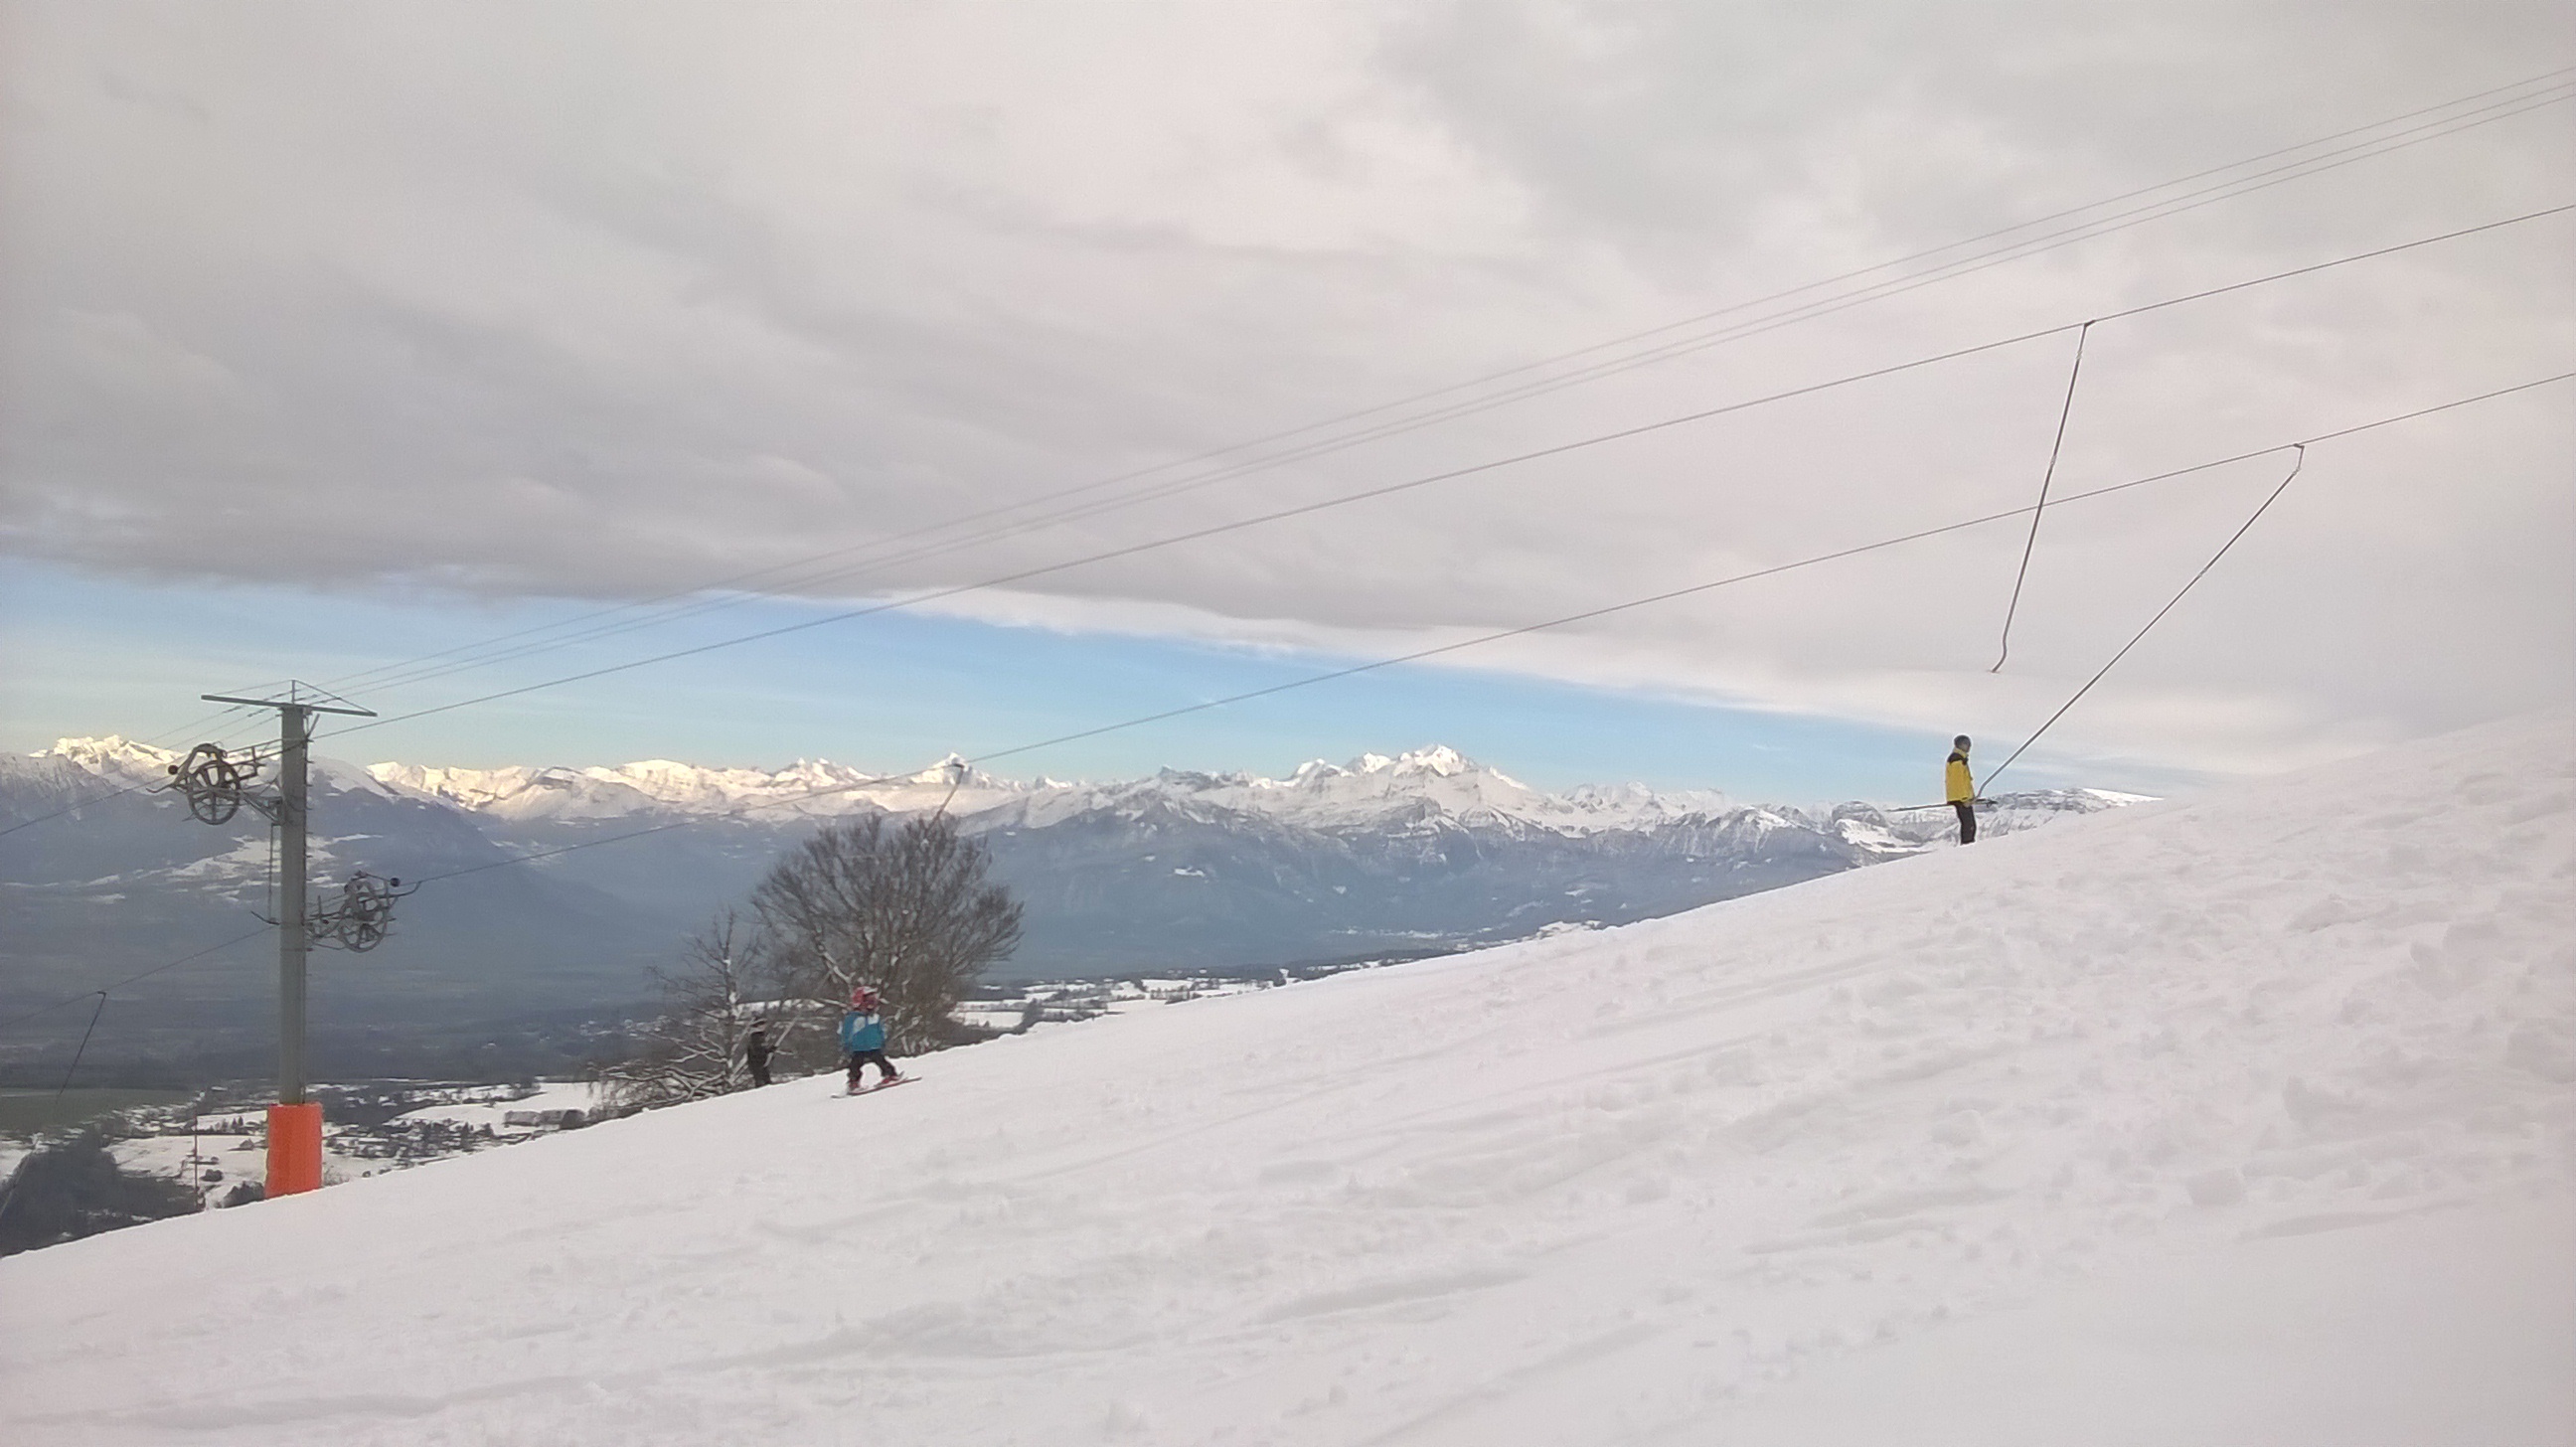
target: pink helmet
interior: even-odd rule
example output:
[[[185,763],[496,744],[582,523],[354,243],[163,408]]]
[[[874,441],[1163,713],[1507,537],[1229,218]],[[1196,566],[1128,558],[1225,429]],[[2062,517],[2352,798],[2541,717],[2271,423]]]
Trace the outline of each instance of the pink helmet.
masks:
[[[851,1004],[853,1008],[868,1010],[874,1009],[879,1003],[879,994],[874,988],[863,985],[855,989],[851,998]]]

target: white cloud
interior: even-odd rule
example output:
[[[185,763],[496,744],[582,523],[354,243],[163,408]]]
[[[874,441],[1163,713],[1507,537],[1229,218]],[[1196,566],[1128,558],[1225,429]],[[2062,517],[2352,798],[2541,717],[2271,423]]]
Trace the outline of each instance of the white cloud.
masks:
[[[2193,8],[1524,6],[523,6],[175,8],[114,4],[12,10],[0,280],[6,545],[104,571],[627,598],[874,539],[1371,405],[2541,70],[2566,57],[2549,5]],[[1025,584],[979,608],[1193,636],[1401,651],[2026,501],[2053,431],[2067,347],[2062,339]],[[2201,767],[2258,767],[2576,693],[2569,409],[2544,395],[2321,446],[2297,490],[2069,731],[2069,743]],[[2573,164],[2564,106],[1650,369],[1119,512],[812,586],[817,595],[966,582],[2566,200]],[[2266,462],[2053,516],[2043,535],[2013,672],[1984,675],[2020,540],[2009,526],[1495,648],[1477,663],[1874,719],[2017,720],[2065,693],[2202,561],[2278,474]],[[2575,354],[2564,218],[2097,329],[2060,476],[2074,488],[2192,463],[2563,369]]]

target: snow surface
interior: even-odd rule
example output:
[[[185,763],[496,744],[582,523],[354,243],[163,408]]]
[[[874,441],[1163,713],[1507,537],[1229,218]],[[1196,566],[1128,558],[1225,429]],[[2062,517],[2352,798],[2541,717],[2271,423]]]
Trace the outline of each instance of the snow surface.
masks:
[[[1712,790],[1657,791],[1639,783],[1577,786],[1561,794],[1538,790],[1444,745],[1394,755],[1364,754],[1344,766],[1310,760],[1285,779],[1167,769],[1145,778],[1105,783],[1009,780],[977,771],[956,755],[916,774],[885,775],[825,760],[801,760],[776,771],[647,760],[611,767],[450,768],[383,761],[363,769],[320,757],[312,765],[321,786],[443,804],[512,825],[587,824],[651,816],[752,817],[771,822],[872,813],[917,814],[943,809],[981,828],[1038,829],[1099,811],[1135,817],[1170,809],[1202,820],[1239,815],[1327,833],[1417,833],[1476,826],[1584,835],[1695,825],[1764,833],[1781,827],[1830,831],[1874,856],[1915,853],[1946,842],[1952,827],[1947,811],[1901,812],[1895,822],[1869,804],[1847,803],[1813,809],[1742,807]],[[157,782],[175,754],[113,737],[59,739],[52,748],[28,757],[117,782]],[[2002,794],[1980,816],[1989,835],[2148,800],[2106,790],[2054,789]]]
[[[499,1133],[523,1128],[509,1126],[507,1117],[514,1113],[578,1110],[586,1115],[599,1107],[598,1091],[590,1083],[578,1081],[545,1081],[533,1094],[504,1099],[472,1100],[424,1106],[404,1113],[399,1119],[429,1121],[469,1127],[487,1127]]]
[[[98,737],[59,737],[53,746],[26,756],[29,760],[63,762],[106,781],[159,787],[167,784],[169,767],[187,757],[184,753],[110,735]],[[328,788],[355,789],[389,797],[400,797],[400,788],[367,769],[317,755],[307,762],[312,782]],[[255,753],[263,767],[255,781],[272,782],[276,747],[272,738],[233,746],[234,760],[246,763]]]
[[[2127,808],[1631,926],[1115,1016],[924,1059],[921,1085],[852,1101],[809,1079],[266,1204],[121,1231],[0,1262],[0,1441],[50,1443],[1649,1444],[2551,1444],[2576,1433],[2576,716],[2504,724],[2185,805]]]
[[[118,734],[92,738],[61,738],[51,747],[28,756],[35,759],[59,759],[95,774],[140,782],[161,782],[166,776],[168,767],[180,761],[181,753],[127,739]]]

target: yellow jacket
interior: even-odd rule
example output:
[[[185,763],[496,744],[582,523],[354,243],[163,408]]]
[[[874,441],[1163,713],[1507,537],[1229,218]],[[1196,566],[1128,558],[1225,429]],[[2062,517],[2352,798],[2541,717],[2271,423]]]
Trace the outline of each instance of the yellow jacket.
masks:
[[[1953,803],[1972,801],[1976,796],[1975,786],[1965,754],[1954,751],[1948,757],[1945,774],[1946,801]]]

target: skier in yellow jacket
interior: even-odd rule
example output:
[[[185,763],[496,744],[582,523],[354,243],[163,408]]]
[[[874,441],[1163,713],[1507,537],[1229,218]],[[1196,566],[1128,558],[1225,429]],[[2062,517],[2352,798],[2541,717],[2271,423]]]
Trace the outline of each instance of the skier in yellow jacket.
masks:
[[[1945,797],[1956,812],[1959,829],[1958,842],[1964,845],[1976,841],[1977,828],[1973,805],[1976,799],[1976,789],[1968,761],[1971,739],[1964,734],[1954,738],[1954,749],[1948,756],[1945,773]]]

